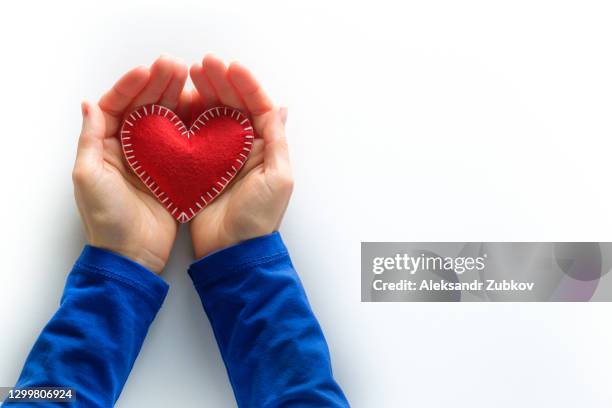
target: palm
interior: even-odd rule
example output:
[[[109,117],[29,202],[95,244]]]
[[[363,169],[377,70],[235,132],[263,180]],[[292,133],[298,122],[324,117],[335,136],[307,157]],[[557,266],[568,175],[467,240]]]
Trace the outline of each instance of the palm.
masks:
[[[148,191],[139,179],[125,166],[119,141],[114,136],[109,136],[105,141],[103,170],[100,175],[99,183],[100,189],[100,197],[110,197],[109,203],[116,217],[130,220],[128,227],[133,233],[138,235],[143,246],[148,249],[161,259],[167,260],[168,255],[176,234],[177,226],[175,221],[166,210]]]

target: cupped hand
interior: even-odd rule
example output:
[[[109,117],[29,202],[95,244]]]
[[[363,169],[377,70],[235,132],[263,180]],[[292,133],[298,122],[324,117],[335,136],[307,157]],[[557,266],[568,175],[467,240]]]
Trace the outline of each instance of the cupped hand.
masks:
[[[124,116],[137,106],[150,103],[157,103],[172,109],[176,109],[187,75],[186,64],[162,55],[150,67],[137,67],[127,73],[95,104],[86,102],[82,103],[83,123],[73,173],[75,197],[86,232],[87,241],[91,245],[116,252],[139,263],[155,273],[161,272],[166,263],[177,232],[177,223],[124,163],[120,142],[117,134]]]
[[[293,183],[285,134],[286,109],[275,107],[250,72],[240,64],[234,62],[228,67],[218,58],[208,54],[201,63],[193,65],[190,70],[190,75],[196,89],[191,95],[191,113],[198,113],[206,109],[220,104],[240,109],[250,115],[256,135],[251,153],[244,167],[232,182],[227,186],[222,194],[191,221],[190,228],[195,254],[199,258],[217,250],[248,239],[268,234],[278,229],[289,201],[293,187]],[[185,103],[179,105],[179,115],[186,115]],[[183,93],[182,101],[189,99],[189,94]]]

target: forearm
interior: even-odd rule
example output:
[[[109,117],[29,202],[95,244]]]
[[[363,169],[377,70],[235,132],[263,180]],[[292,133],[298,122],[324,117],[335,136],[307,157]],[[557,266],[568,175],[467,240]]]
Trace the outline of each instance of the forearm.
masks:
[[[109,407],[113,405],[120,393],[141,347],[149,327],[159,309],[169,287],[158,277],[140,265],[113,253],[88,246],[84,250],[67,279],[65,290],[58,310],[43,330],[28,357],[17,383],[18,387],[54,386],[75,388],[78,406],[99,407]],[[39,407],[56,405],[39,403],[31,405]],[[20,407],[29,406],[19,402]]]
[[[270,235],[245,242],[210,255],[192,265],[190,272],[214,331],[239,405],[247,407],[306,406],[348,406],[346,399],[333,377],[328,349],[321,329],[309,305],[302,286],[279,234],[275,233]]]

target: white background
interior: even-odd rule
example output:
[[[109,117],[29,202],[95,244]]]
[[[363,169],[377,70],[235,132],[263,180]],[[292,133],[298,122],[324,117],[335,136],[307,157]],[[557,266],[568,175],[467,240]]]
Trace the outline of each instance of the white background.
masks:
[[[38,332],[56,309],[66,276],[84,242],[72,194],[70,174],[80,125],[79,101],[96,99],[130,66],[151,62],[163,51],[193,62],[207,52],[242,61],[256,73],[276,102],[289,106],[288,134],[297,185],[282,231],[330,345],[335,374],[354,407],[609,407],[612,403],[612,335],[609,304],[360,304],[360,241],[612,241],[611,143],[612,131],[612,11],[610,1],[380,1],[361,3],[354,1],[201,1],[138,1],[6,3],[0,16],[2,47],[0,113],[2,120],[0,175],[0,259],[0,386],[13,385]],[[164,276],[172,288],[150,332],[117,407],[221,407],[236,406],[211,330],[185,269],[193,258],[187,232],[183,227]]]

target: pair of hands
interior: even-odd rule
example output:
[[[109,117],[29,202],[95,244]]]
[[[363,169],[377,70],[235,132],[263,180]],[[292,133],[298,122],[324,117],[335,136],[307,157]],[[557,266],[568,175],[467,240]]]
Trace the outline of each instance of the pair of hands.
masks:
[[[285,135],[286,109],[275,107],[250,72],[239,63],[231,63],[228,68],[223,61],[209,54],[202,62],[190,66],[189,75],[196,89],[190,91],[183,89],[188,75],[188,69],[182,61],[166,56],[159,57],[150,67],[136,67],[128,72],[95,104],[86,102],[82,104],[83,122],[73,174],[76,200],[89,244],[116,252],[137,262],[156,273],[160,273],[167,262],[178,228],[177,222],[151,194],[125,163],[117,134],[124,116],[137,106],[153,103],[160,104],[174,111],[187,124],[207,108],[220,105],[235,107],[250,115],[257,136],[250,156],[242,170],[220,196],[199,213],[189,224],[196,259],[235,243],[270,233],[278,229],[290,197],[293,184]]]

